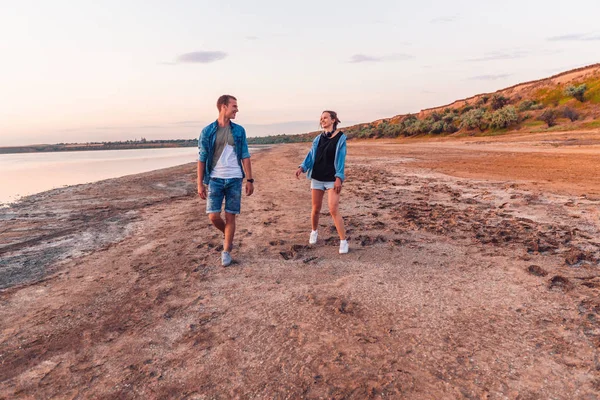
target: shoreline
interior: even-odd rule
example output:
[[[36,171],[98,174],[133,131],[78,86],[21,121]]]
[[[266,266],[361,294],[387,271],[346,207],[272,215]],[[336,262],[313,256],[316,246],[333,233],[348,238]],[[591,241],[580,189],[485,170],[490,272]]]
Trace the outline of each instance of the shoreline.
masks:
[[[21,200],[29,196],[46,192],[47,191],[59,189],[75,185],[93,183],[108,179],[112,179],[141,173],[154,171],[166,168],[170,168],[170,166],[165,167],[159,167],[142,172],[132,171],[123,175],[107,177],[102,177],[85,182],[61,184],[60,182],[56,183],[54,188],[48,188],[50,189],[43,188],[36,192],[24,195],[16,195],[3,193],[0,199],[0,209],[10,207],[11,204],[15,204]],[[259,152],[272,147],[272,146],[250,146],[251,154],[256,154]],[[126,158],[118,159],[113,160],[115,164],[124,163],[130,161]],[[95,159],[84,160],[80,160],[80,162],[90,163],[95,162]],[[68,175],[62,178],[63,182],[67,181],[68,183],[70,177]],[[62,162],[58,160],[55,162],[59,163]],[[64,172],[60,170],[57,172],[61,173]],[[63,152],[58,152],[54,154],[59,154]],[[148,149],[138,149],[141,150],[150,150]],[[183,163],[178,165],[186,164],[186,162]],[[52,166],[52,162],[50,162],[50,166]]]

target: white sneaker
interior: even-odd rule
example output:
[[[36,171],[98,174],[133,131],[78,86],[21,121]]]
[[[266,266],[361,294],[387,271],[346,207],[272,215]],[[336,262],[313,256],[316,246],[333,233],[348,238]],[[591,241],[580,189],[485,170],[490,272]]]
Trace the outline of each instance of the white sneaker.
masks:
[[[223,251],[221,257],[222,262],[222,266],[226,267],[228,266],[232,263],[232,259],[230,253],[226,251]]]
[[[316,230],[315,231],[311,231],[309,240],[309,244],[311,244],[312,245],[317,243],[318,233]]]
[[[349,249],[349,246],[347,240],[341,240],[340,243],[339,252],[340,254],[344,254],[348,253]]]

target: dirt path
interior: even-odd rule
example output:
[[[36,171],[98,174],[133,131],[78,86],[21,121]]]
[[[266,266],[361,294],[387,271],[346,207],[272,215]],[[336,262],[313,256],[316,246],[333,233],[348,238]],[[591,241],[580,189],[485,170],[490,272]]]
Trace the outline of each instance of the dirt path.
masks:
[[[337,238],[325,206],[318,246],[307,247],[311,198],[306,180],[297,181],[292,174],[309,145],[281,146],[254,156],[256,194],[243,200],[231,268],[219,267],[220,238],[204,216],[204,204],[195,194],[195,168],[191,165],[57,191],[37,197],[15,209],[0,211],[0,282],[5,289],[0,294],[0,398],[187,398],[192,399],[247,398],[408,398],[519,398],[596,399],[600,390],[600,249],[598,209],[598,156],[581,161],[576,174],[558,173],[548,167],[563,156],[566,165],[583,160],[572,145],[545,146],[545,138],[527,142],[512,139],[519,151],[504,151],[505,139],[490,138],[478,144],[474,140],[415,143],[351,143],[348,166],[341,207],[348,230],[351,252],[344,256],[337,254]],[[595,143],[577,148],[598,155]]]

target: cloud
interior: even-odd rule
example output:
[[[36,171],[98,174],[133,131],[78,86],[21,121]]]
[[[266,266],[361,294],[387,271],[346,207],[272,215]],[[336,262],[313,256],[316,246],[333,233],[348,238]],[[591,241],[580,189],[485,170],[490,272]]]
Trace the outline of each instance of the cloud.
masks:
[[[248,40],[257,40],[260,38],[256,36],[246,36],[245,39]]]
[[[531,54],[531,51],[517,50],[509,52],[497,52],[489,53],[484,56],[479,58],[468,59],[465,61],[473,62],[477,62],[499,60],[516,59],[525,57]]]
[[[176,63],[210,63],[221,60],[227,57],[227,53],[220,51],[198,51],[194,52],[185,53],[180,55],[176,58]]]
[[[512,75],[510,74],[487,74],[485,75],[481,75],[475,76],[468,78],[471,80],[494,80],[503,79],[508,77]]]
[[[443,16],[435,18],[430,21],[430,23],[435,24],[444,23],[448,23],[453,22],[458,19],[458,16],[456,15],[452,15],[454,16]]]
[[[558,36],[548,37],[547,40],[550,41],[600,41],[600,35],[594,35],[578,33],[572,33],[574,34],[569,34]]]
[[[380,62],[401,61],[408,60],[414,58],[412,55],[396,53],[397,54],[393,54],[384,56],[374,56],[362,54],[356,54],[352,56],[348,62],[351,63],[376,62]]]

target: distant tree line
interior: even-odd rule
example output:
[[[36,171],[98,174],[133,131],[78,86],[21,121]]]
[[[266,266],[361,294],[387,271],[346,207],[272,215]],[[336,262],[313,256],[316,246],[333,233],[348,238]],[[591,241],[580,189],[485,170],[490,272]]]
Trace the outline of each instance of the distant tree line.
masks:
[[[198,139],[182,139],[160,140],[148,140],[142,138],[139,140],[113,141],[99,142],[73,143],[63,143],[44,145],[18,146],[14,147],[0,147],[0,154],[17,153],[48,152],[73,151],[110,150],[133,149],[164,148],[191,147],[197,147],[198,143]]]

